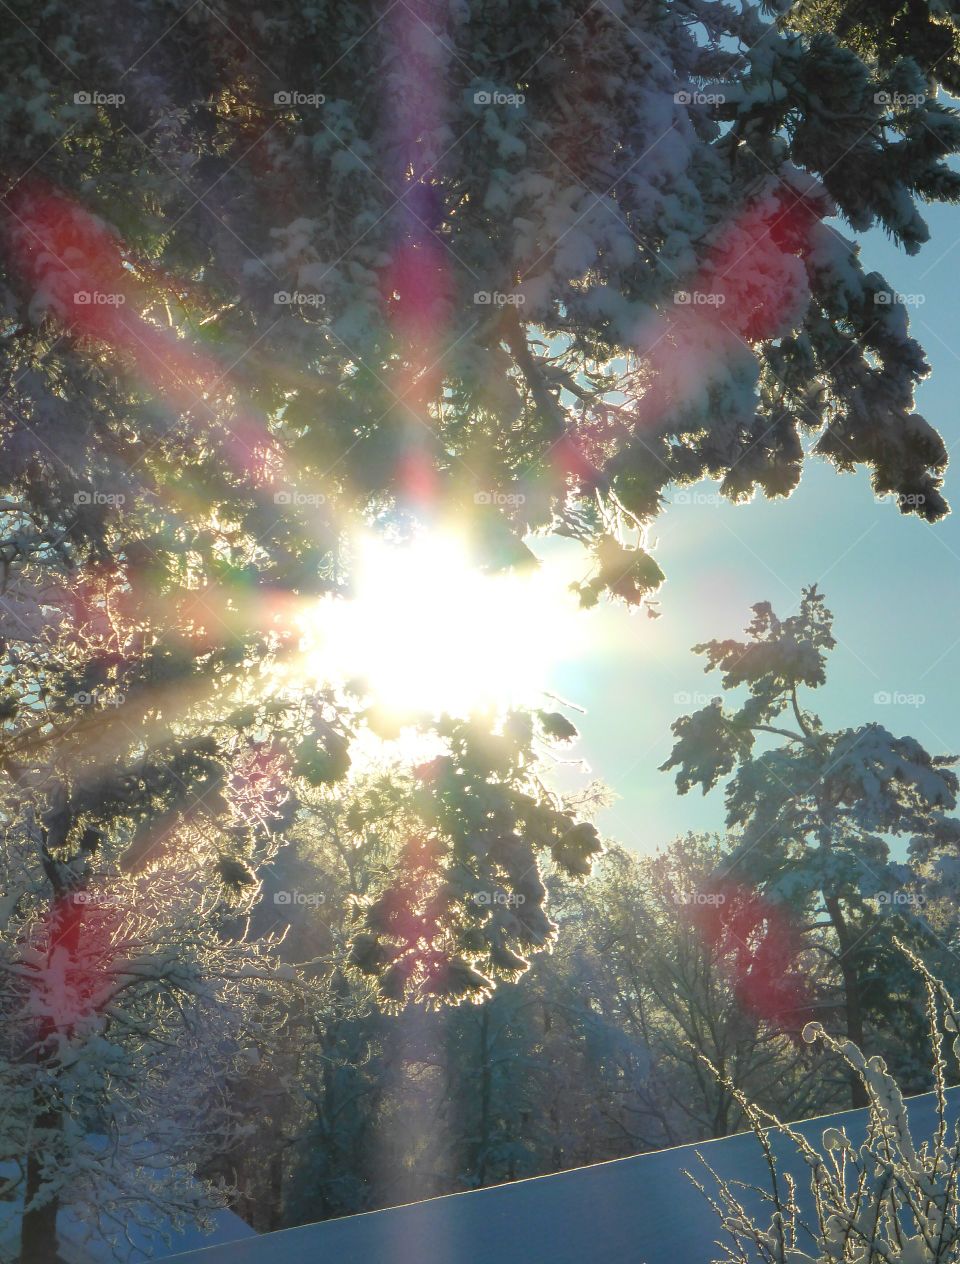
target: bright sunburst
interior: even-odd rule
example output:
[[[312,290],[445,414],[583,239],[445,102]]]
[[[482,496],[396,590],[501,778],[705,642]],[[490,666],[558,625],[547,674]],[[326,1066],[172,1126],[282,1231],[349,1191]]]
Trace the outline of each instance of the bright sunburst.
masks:
[[[304,622],[302,647],[307,671],[320,677],[362,677],[379,707],[398,715],[425,711],[464,714],[476,709],[537,701],[549,682],[550,667],[574,652],[579,626],[575,597],[568,591],[569,578],[556,564],[543,564],[533,572],[486,574],[473,567],[463,541],[450,531],[424,531],[411,541],[398,544],[370,534],[357,541],[355,596],[350,600],[323,600]]]

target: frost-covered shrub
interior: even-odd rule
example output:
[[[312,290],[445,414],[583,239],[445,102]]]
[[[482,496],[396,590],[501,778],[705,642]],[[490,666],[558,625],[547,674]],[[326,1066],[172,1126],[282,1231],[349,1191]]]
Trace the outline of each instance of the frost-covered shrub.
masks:
[[[724,1255],[711,1257],[714,1264],[835,1264],[943,1264],[960,1260],[960,1200],[957,1193],[960,1168],[960,1125],[948,1126],[941,1024],[953,1037],[953,1052],[960,1056],[960,1014],[945,988],[914,955],[903,949],[924,978],[936,1100],[936,1128],[932,1138],[918,1145],[912,1136],[902,1094],[881,1057],[866,1057],[853,1042],[829,1036],[819,1023],[808,1024],[803,1033],[807,1042],[819,1041],[845,1061],[860,1078],[869,1097],[866,1141],[857,1149],[843,1128],[827,1127],[818,1149],[792,1128],[740,1097],[769,1164],[771,1191],[749,1187],[748,1194],[761,1197],[771,1212],[765,1226],[747,1207],[734,1182],[724,1180],[700,1157],[718,1185],[718,1199],[710,1199],[731,1242],[721,1244]],[[810,1201],[801,1206],[794,1178],[779,1169],[767,1131],[772,1125],[782,1130],[797,1147],[810,1172]]]

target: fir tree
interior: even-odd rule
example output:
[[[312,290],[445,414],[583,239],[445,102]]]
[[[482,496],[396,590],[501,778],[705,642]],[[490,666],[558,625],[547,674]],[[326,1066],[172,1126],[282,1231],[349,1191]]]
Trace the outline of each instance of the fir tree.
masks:
[[[10,828],[27,841],[32,926],[56,926],[67,903],[76,950],[98,918],[73,896],[173,871],[185,853],[206,873],[212,899],[245,904],[303,797],[343,783],[357,734],[372,726],[369,700],[335,682],[286,693],[274,686],[294,657],[298,626],[283,612],[350,591],[352,535],[371,524],[401,532],[455,514],[472,536],[480,564],[493,569],[532,564],[529,533],[549,530],[578,538],[594,558],[581,598],[647,602],[663,578],[643,535],[672,487],[712,476],[730,498],[786,494],[798,483],[806,444],[843,470],[866,465],[877,489],[932,522],[943,515],[944,443],[912,405],[927,364],[884,278],[861,267],[855,235],[878,223],[912,252],[927,238],[918,202],[957,195],[958,116],[928,95],[904,111],[881,94],[923,95],[925,68],[777,26],[784,4],[685,2],[399,4],[373,23],[364,5],[282,0],[265,11],[227,0],[87,3],[25,0],[3,50],[0,139],[6,159],[0,228],[2,467],[0,471],[0,760]],[[432,734],[447,751],[402,791],[413,843],[392,877],[357,903],[351,968],[371,974],[384,1002],[479,1000],[553,940],[540,860],[582,877],[600,848],[597,832],[544,789],[535,771],[542,752],[571,733],[550,713],[441,723]],[[42,1190],[26,1215],[34,1258],[51,1246]],[[60,959],[50,946],[28,965],[41,992]],[[74,1037],[56,1022],[36,1034],[41,1050]],[[4,941],[13,975],[24,969],[18,927]],[[478,892],[523,898],[523,905],[476,905]]]
[[[832,617],[815,586],[804,590],[797,614],[779,619],[768,602],[757,604],[745,640],[712,641],[693,647],[708,660],[705,670],[719,670],[724,691],[746,690],[747,697],[727,707],[722,697],[674,723],[675,746],[663,769],[674,769],[681,794],[699,785],[705,793],[724,780],[728,824],[739,843],[719,866],[711,886],[720,892],[741,887],[761,893],[772,909],[793,909],[802,923],[823,917],[832,937],[817,950],[826,954],[839,986],[841,1026],[846,1037],[863,1047],[868,1017],[899,1003],[885,970],[891,956],[889,926],[906,923],[915,934],[931,938],[921,916],[925,885],[920,866],[900,865],[891,859],[890,837],[907,837],[915,860],[929,863],[931,853],[953,855],[960,837],[960,822],[950,814],[956,808],[958,784],[954,756],[932,756],[912,736],[896,736],[877,722],[829,732],[802,695],[825,684],[826,655],[833,646]],[[855,1106],[865,1104],[859,1078],[851,1078]]]

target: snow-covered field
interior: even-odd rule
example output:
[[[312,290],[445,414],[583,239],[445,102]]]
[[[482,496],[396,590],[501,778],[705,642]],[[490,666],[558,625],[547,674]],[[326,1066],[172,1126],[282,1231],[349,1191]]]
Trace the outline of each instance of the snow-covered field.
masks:
[[[548,1260],[552,1264],[709,1264],[719,1224],[712,1210],[682,1171],[706,1174],[695,1153],[698,1149],[721,1176],[767,1187],[768,1174],[759,1144],[750,1133],[729,1138],[647,1154],[554,1175],[304,1227],[173,1257],[181,1264],[285,1264],[308,1260],[323,1264],[517,1264]],[[851,1111],[798,1124],[796,1129],[816,1144],[826,1127],[844,1127],[855,1145],[863,1140],[867,1112]],[[913,1098],[908,1105],[912,1131],[918,1143],[931,1135],[935,1121],[933,1094]],[[789,1141],[778,1133],[773,1148],[805,1189],[806,1174]],[[960,1116],[960,1089],[949,1093],[950,1120]]]

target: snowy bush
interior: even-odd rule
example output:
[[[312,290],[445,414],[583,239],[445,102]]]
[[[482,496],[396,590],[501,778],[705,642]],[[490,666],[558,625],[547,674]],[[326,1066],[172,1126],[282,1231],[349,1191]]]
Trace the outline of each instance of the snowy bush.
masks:
[[[712,1203],[731,1242],[719,1244],[724,1255],[712,1258],[714,1264],[827,1264],[841,1260],[850,1264],[941,1264],[960,1260],[960,1199],[957,1192],[960,1169],[960,1126],[948,1126],[941,1024],[953,1037],[953,1053],[960,1056],[960,1014],[945,988],[912,953],[903,948],[925,983],[927,1016],[932,1047],[937,1126],[933,1137],[918,1146],[912,1137],[902,1094],[881,1057],[866,1057],[853,1042],[829,1036],[819,1023],[809,1023],[802,1034],[807,1042],[821,1041],[859,1076],[869,1097],[867,1133],[864,1144],[856,1148],[843,1128],[826,1128],[818,1151],[800,1133],[738,1095],[769,1164],[771,1191],[742,1187],[751,1198],[760,1197],[771,1210],[765,1228],[747,1207],[736,1182],[725,1181],[699,1156],[719,1188],[714,1200],[699,1181],[693,1180]],[[810,1200],[799,1200],[795,1179],[779,1169],[767,1130],[777,1127],[795,1144],[810,1172]]]

